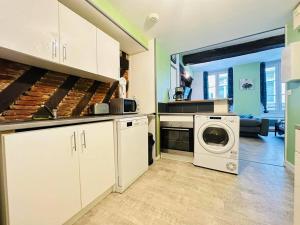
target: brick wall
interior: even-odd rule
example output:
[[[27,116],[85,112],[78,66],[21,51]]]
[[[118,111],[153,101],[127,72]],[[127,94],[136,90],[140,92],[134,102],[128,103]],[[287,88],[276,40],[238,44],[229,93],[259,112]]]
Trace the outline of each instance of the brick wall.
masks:
[[[51,71],[47,71],[38,81],[28,88],[29,89],[14,99],[14,100],[7,108],[0,113],[0,121],[29,120],[32,118],[33,114],[37,112],[45,102],[50,99],[67,79],[69,75]],[[95,80],[80,78],[76,82],[59,103],[57,108],[58,112],[58,117],[71,117],[73,111],[82,99],[87,93],[87,91],[93,84]],[[18,63],[0,59],[0,93],[11,85],[27,71],[32,67]],[[88,106],[92,104],[92,103],[101,102],[104,98],[111,85],[110,83],[100,82],[99,86],[93,94],[86,105],[84,106],[84,110],[80,113],[80,117],[88,114]],[[113,97],[117,97],[117,90],[113,96]]]

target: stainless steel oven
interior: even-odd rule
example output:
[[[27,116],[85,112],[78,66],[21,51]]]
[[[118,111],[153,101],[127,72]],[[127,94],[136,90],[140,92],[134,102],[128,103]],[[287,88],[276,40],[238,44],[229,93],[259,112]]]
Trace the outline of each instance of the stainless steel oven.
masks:
[[[165,121],[160,123],[160,132],[161,148],[163,152],[166,152],[170,150],[175,150],[187,152],[193,152],[194,150],[194,135],[193,122],[178,122],[172,121],[165,122]]]

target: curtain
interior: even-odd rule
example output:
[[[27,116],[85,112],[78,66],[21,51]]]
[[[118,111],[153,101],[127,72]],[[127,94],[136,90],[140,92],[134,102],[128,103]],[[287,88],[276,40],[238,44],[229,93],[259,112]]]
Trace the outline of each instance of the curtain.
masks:
[[[229,102],[229,106],[232,107],[233,105],[233,68],[229,68],[228,71],[228,98],[230,99]]]
[[[208,72],[206,71],[204,72],[203,73],[203,89],[204,99],[208,99]]]
[[[266,65],[263,61],[260,65],[260,91],[261,99],[261,103],[263,107],[263,111],[264,113],[268,113],[267,106],[267,95],[266,78],[266,70],[265,72]]]

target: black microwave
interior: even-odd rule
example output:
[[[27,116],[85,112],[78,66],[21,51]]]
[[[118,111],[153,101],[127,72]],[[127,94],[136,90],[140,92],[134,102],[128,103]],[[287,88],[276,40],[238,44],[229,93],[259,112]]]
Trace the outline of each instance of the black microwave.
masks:
[[[121,98],[110,99],[110,113],[113,114],[129,114],[138,113],[137,108],[137,104],[136,100],[133,99]]]

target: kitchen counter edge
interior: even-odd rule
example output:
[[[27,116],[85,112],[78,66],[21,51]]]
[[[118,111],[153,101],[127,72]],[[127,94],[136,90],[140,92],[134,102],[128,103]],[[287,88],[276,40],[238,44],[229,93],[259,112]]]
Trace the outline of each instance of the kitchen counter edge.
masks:
[[[12,122],[8,122],[0,123],[0,132],[15,130],[35,129],[44,128],[48,128],[67,125],[73,125],[86,123],[97,122],[115,120],[130,118],[138,117],[147,116],[147,114],[129,114],[125,115],[113,115],[93,116],[89,116],[74,118],[65,118],[53,120],[34,120],[28,121]]]
[[[239,116],[235,113],[229,112],[225,113],[227,112],[222,113],[206,112],[197,112],[193,113],[158,113],[158,115],[165,116],[163,115],[176,116],[188,116],[201,115],[210,116],[208,115],[215,116]]]

